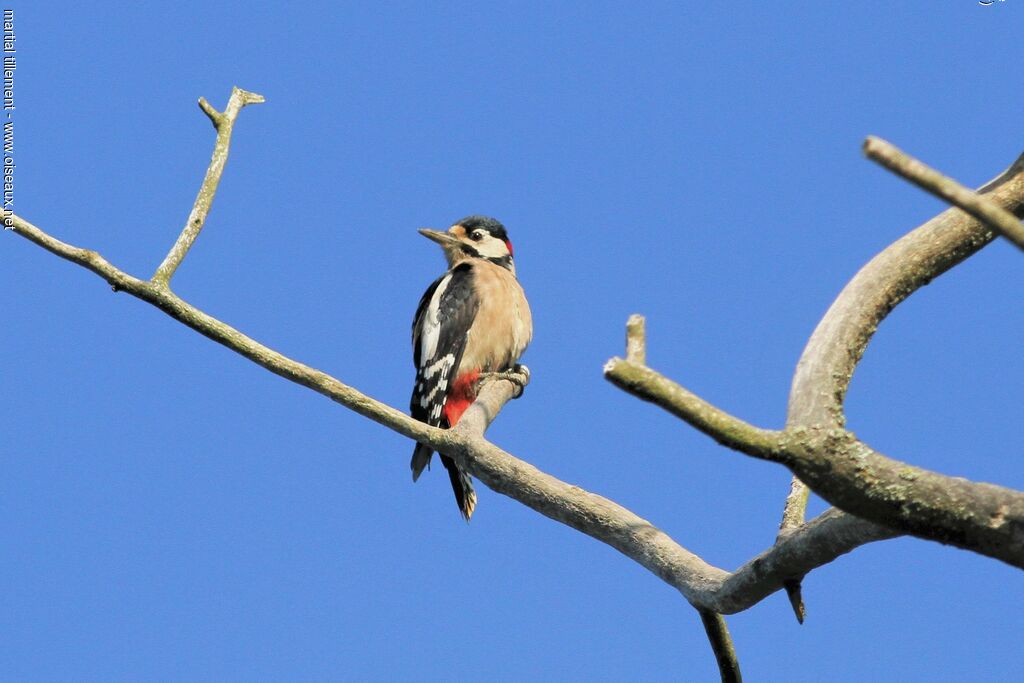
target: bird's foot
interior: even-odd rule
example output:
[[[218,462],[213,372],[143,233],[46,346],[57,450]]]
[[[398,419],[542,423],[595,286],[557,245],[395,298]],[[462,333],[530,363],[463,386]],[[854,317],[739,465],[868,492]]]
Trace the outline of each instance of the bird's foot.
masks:
[[[507,371],[481,373],[479,379],[481,383],[488,380],[501,379],[507,380],[513,384],[516,389],[512,399],[519,398],[523,393],[525,386],[530,382],[530,372],[527,366],[521,364],[517,364]]]

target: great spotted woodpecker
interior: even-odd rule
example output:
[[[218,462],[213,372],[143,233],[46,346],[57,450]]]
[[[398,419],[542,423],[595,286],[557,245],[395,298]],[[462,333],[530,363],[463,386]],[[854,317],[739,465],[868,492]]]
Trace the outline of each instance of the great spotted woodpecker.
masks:
[[[533,336],[531,313],[522,288],[516,279],[512,246],[504,226],[493,218],[470,216],[459,221],[445,232],[421,229],[420,233],[442,246],[449,267],[448,271],[430,285],[419,302],[412,328],[413,357],[417,372],[410,405],[413,417],[433,426],[452,428],[475,399],[478,382],[483,374],[512,370]],[[476,506],[476,495],[470,478],[448,455],[439,455],[448,472],[460,511],[468,522]],[[414,482],[430,462],[433,451],[428,446],[417,444],[410,463]]]

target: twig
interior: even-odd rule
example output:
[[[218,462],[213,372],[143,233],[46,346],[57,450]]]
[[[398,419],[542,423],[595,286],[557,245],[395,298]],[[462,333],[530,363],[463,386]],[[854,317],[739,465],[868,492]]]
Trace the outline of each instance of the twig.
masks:
[[[890,143],[878,137],[868,136],[863,145],[864,154],[870,159],[928,192],[959,208],[974,217],[1021,249],[1024,249],[1024,226],[1018,218],[994,202],[971,190],[907,154]]]
[[[784,586],[791,606],[797,619],[799,624],[803,624],[806,617],[806,608],[802,596],[802,578],[800,579],[789,579],[784,582]]]
[[[724,617],[720,614],[704,610],[698,610],[718,665],[722,683],[742,683],[742,675],[732,639],[727,627]]]
[[[213,153],[206,174],[184,228],[169,252],[154,274],[151,280],[157,286],[166,288],[178,267],[187,254],[203,227],[215,195],[228,157],[233,126],[241,109],[248,105],[265,102],[263,96],[234,87],[227,106],[223,113],[217,111],[203,98],[199,98],[199,106],[210,119],[217,131],[217,135]]]
[[[806,508],[810,491],[809,487],[796,476],[792,476],[790,491],[785,500],[783,513],[777,538],[777,542],[782,540],[804,524]],[[802,577],[788,580],[783,584],[798,623],[803,624],[806,616],[806,607],[802,595]]]
[[[628,319],[626,325],[626,359],[631,362],[640,365],[646,365],[646,348],[645,317],[639,314],[633,314]]]

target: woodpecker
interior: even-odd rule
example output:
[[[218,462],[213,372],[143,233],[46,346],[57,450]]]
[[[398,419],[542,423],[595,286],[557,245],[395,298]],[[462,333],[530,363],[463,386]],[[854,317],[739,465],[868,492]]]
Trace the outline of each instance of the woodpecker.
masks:
[[[457,222],[445,232],[423,229],[418,232],[442,246],[448,265],[447,272],[431,284],[421,298],[412,324],[412,343],[416,376],[410,404],[411,416],[430,425],[447,429],[455,426],[464,412],[475,401],[478,382],[484,374],[512,371],[532,338],[532,321],[530,309],[522,288],[516,278],[512,246],[504,226],[494,218],[470,216]],[[459,508],[464,518],[469,522],[477,501],[471,478],[449,457],[440,453],[441,461],[448,472]],[[429,466],[433,449],[417,443],[411,461],[413,481],[417,480],[425,467]]]

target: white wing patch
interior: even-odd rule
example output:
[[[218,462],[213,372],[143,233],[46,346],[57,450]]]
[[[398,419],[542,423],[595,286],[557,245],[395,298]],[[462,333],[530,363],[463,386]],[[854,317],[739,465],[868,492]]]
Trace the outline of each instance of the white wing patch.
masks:
[[[420,333],[420,357],[424,362],[434,356],[440,337],[441,325],[439,317],[441,299],[452,278],[450,271],[441,281],[436,288],[423,315],[423,321]]]

